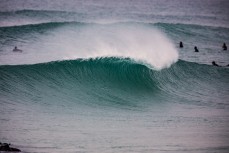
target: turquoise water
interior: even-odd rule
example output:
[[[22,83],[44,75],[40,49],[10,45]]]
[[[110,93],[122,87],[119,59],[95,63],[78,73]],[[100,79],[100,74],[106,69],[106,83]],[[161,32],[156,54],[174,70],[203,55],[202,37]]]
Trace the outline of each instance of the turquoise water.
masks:
[[[228,2],[223,0],[186,1],[182,0],[170,1],[102,1],[36,1],[21,1],[11,0],[0,2],[0,111],[0,141],[9,143],[27,153],[74,152],[118,152],[144,152],[149,153],[156,152],[160,153],[169,152],[191,152],[195,153],[228,152],[229,133],[228,129],[229,117],[229,68],[225,65],[229,64],[229,53],[221,48],[223,43],[229,44]],[[11,52],[15,45],[24,52]],[[211,64],[213,60],[223,67],[216,67]],[[180,49],[178,45],[181,40],[184,44],[184,48]],[[194,53],[194,46],[199,48],[199,53]]]

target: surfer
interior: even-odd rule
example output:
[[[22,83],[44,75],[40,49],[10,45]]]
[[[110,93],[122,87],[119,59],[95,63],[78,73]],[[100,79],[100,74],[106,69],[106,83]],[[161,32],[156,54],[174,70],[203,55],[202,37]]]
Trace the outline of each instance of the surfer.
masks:
[[[219,67],[218,63],[217,65],[215,61],[212,61],[212,65],[214,66],[218,66]]]
[[[222,66],[215,63],[217,62],[213,61],[212,60],[212,64],[213,66],[222,67],[229,67],[229,64],[224,66]]]
[[[227,50],[227,47],[225,43],[224,42],[223,47],[222,45],[223,50]]]
[[[0,143],[0,152],[4,151],[5,152],[9,152],[7,151],[14,152],[20,152],[22,151],[16,148],[11,148],[10,145],[12,144],[4,143]]]
[[[195,52],[199,52],[198,48],[195,46],[194,48]]]
[[[182,47],[183,49],[183,42],[181,41],[179,45],[181,49]]]
[[[16,45],[15,48],[12,50],[15,52],[22,52],[22,50],[18,49]]]

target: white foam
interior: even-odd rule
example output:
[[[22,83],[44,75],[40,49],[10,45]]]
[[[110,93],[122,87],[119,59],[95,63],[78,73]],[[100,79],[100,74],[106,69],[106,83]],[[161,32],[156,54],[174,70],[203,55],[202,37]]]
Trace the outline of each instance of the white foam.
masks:
[[[32,64],[52,61],[61,60],[83,58],[89,58],[113,56],[118,57],[127,57],[144,62],[151,65],[156,69],[161,69],[169,66],[178,60],[178,52],[175,47],[167,37],[163,33],[156,29],[151,26],[144,25],[138,24],[123,24],[104,24],[106,25],[94,24],[68,26],[53,30],[49,35],[45,35],[40,38],[39,37],[39,41],[24,45],[22,49],[25,51],[22,54],[10,52],[4,55],[0,55],[0,64],[3,65]]]

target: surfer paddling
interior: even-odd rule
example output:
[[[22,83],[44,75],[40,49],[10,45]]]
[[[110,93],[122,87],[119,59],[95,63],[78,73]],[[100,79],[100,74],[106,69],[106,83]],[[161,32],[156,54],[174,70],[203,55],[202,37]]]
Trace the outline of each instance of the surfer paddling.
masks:
[[[218,63],[217,65],[215,61],[212,61],[212,65],[215,66],[221,67],[218,65]]]
[[[13,52],[22,52],[22,50],[18,49],[16,45],[15,48],[14,47]]]
[[[0,152],[4,151],[2,152],[9,152],[7,151],[12,152],[21,152],[21,150],[18,150],[20,149],[10,147],[11,144],[5,143],[1,143],[0,141]]]
[[[225,66],[218,65],[215,61],[212,61],[212,65],[214,66],[221,67],[228,67],[229,65],[229,64]]]

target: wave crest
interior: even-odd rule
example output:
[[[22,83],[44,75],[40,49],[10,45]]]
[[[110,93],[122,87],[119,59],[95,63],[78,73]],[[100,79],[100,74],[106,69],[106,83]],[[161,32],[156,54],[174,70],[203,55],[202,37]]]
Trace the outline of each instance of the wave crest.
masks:
[[[172,43],[162,32],[148,24],[130,23],[121,23],[101,25],[102,24],[92,24],[66,23],[61,26],[56,27],[52,29],[52,25],[48,24],[43,25],[42,27],[48,26],[49,31],[42,36],[39,32],[39,36],[35,35],[33,27],[37,28],[37,26],[30,26],[31,33],[27,31],[22,32],[21,35],[27,35],[28,39],[34,40],[33,37],[39,37],[38,41],[28,43],[23,47],[24,53],[22,54],[15,54],[11,52],[7,54],[0,56],[1,65],[7,65],[30,64],[40,63],[59,60],[66,60],[82,58],[113,57],[118,57],[131,58],[142,63],[147,64],[156,69],[162,69],[170,66],[170,65],[178,60],[178,52]]]

